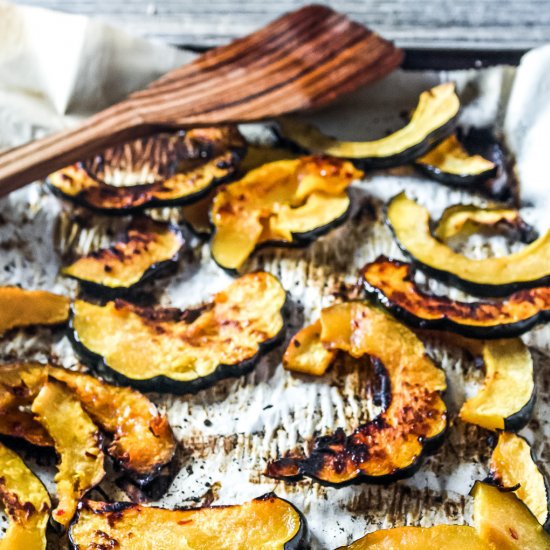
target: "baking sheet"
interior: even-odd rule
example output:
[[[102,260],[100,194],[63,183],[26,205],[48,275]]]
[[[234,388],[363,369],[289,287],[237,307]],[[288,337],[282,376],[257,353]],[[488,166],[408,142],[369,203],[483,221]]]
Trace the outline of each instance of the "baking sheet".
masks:
[[[452,420],[444,443],[414,477],[385,486],[365,484],[341,488],[324,487],[310,480],[288,485],[262,476],[267,462],[298,446],[306,446],[314,435],[325,434],[340,426],[349,431],[377,413],[370,398],[369,373],[357,363],[339,365],[320,378],[291,375],[280,366],[284,344],[267,354],[249,376],[222,382],[193,396],[149,395],[167,413],[180,445],[176,458],[178,472],[165,495],[151,503],[166,506],[238,503],[271,491],[294,502],[305,514],[311,528],[313,548],[335,548],[380,527],[470,522],[471,500],[468,493],[474,481],[486,477],[490,452],[489,431],[459,422],[456,415],[463,401],[477,390],[482,374],[465,353],[434,340],[428,342],[428,350],[447,373],[449,389],[446,398]],[[419,92],[440,81],[455,80],[465,105],[460,122],[466,126],[492,126],[503,133],[518,159],[523,195],[530,201],[524,215],[541,230],[547,229],[545,191],[549,180],[542,166],[546,139],[540,140],[550,127],[550,101],[548,72],[550,48],[533,52],[519,70],[509,67],[445,73],[400,71],[312,118],[325,129],[344,137],[379,136],[403,123],[398,114],[414,105]],[[245,270],[265,269],[279,277],[289,295],[286,342],[296,330],[316,317],[320,309],[340,299],[354,285],[359,267],[381,254],[403,258],[382,219],[381,208],[386,200],[405,188],[436,216],[447,206],[459,202],[485,204],[482,198],[432,182],[407,167],[370,173],[352,186],[353,210],[348,222],[303,250],[267,249],[255,255]],[[79,225],[67,207],[36,183],[0,201],[0,283],[51,290],[75,296],[76,284],[58,275],[63,256],[69,251],[85,252],[107,242],[106,230],[115,222],[100,216],[92,216],[93,230]],[[211,261],[208,246],[188,232],[188,251],[174,276],[159,280],[152,290],[160,304],[181,307],[193,305],[226,286],[232,279]],[[532,420],[523,432],[546,466],[550,460],[547,438],[550,432],[550,328],[539,327],[524,336],[533,354],[539,395]],[[0,341],[0,359],[36,359],[74,368],[79,365],[63,330],[36,329],[11,333]],[[0,111],[11,115],[13,135],[1,134],[5,144],[46,131],[45,118],[30,122],[28,113],[18,115],[4,94]],[[500,236],[486,240],[474,235],[461,244],[463,252],[475,258],[505,254],[519,246]],[[115,472],[91,494],[95,498],[129,499],[116,482],[120,474]],[[25,456],[52,490],[53,460],[34,457],[26,451]],[[426,288],[458,298],[469,298],[461,292],[418,276]],[[264,127],[251,125],[242,129],[251,140],[269,141],[271,135]],[[51,548],[63,548],[63,540],[50,533]],[[65,121],[53,108],[52,118]],[[11,90],[10,97],[23,97]]]

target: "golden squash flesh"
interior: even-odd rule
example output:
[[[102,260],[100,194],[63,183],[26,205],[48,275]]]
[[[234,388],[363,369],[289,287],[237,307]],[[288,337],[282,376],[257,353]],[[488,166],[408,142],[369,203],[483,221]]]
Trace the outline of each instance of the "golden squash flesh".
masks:
[[[484,483],[476,482],[472,491],[474,498],[474,523],[480,537],[491,545],[493,549],[504,550],[550,550],[550,538],[534,516],[521,500],[516,497],[513,492],[501,492],[494,486]]]
[[[213,259],[222,267],[229,270],[238,270],[258,246],[268,243],[295,244],[308,241],[342,221],[348,211],[350,203],[346,190],[354,179],[363,175],[348,162],[326,157],[303,157],[295,160],[285,160],[269,163],[251,171],[240,180],[220,189],[213,201],[210,214],[211,221],[215,229],[211,247]]]
[[[387,314],[364,303],[348,302],[324,309],[321,313],[319,343],[311,343],[319,329],[313,332],[307,327],[297,334],[290,343],[285,356],[285,365],[287,369],[319,375],[323,373],[319,366],[331,364],[329,354],[341,350],[357,358],[371,356],[378,375],[387,376],[389,384],[384,384],[380,401],[388,404],[378,418],[360,426],[348,436],[340,428],[330,435],[316,438],[313,450],[308,456],[296,455],[279,459],[269,464],[267,472],[270,476],[286,479],[307,475],[328,483],[339,484],[356,480],[388,480],[412,474],[419,465],[426,446],[443,435],[447,424],[447,410],[441,394],[446,388],[445,374],[427,356],[422,343],[413,332]],[[309,342],[302,347],[302,341]],[[327,348],[326,354],[321,350]]]
[[[195,128],[175,137],[179,143],[174,144],[179,152],[175,159],[178,165],[174,174],[159,181],[134,185],[117,186],[109,184],[97,177],[92,177],[82,164],[76,164],[60,170],[48,176],[47,183],[52,191],[61,197],[94,210],[109,214],[126,215],[131,212],[149,207],[178,205],[193,202],[199,199],[214,186],[231,177],[236,171],[238,163],[246,148],[244,139],[235,127]],[[134,160],[138,163],[144,163],[141,157]],[[127,170],[131,171],[134,166],[127,166]],[[144,159],[154,163],[155,159]]]
[[[91,550],[110,547],[120,550],[203,550],[207,549],[226,550],[248,550],[252,549],[291,550],[303,548],[307,537],[307,529],[304,517],[292,504],[271,494],[240,505],[173,510],[121,503],[110,504],[102,502],[84,501],[79,510],[77,518],[71,527],[69,535],[73,548],[80,550]]]
[[[42,388],[33,402],[32,411],[51,437],[60,460],[55,480],[57,491],[58,503],[52,514],[53,519],[64,527],[68,526],[76,510],[78,502],[85,494],[102,480],[105,474],[104,465],[104,456],[100,443],[100,435],[95,425],[83,409],[76,397],[61,382],[50,380]]]
[[[0,541],[0,550],[46,550],[46,530],[51,505],[49,496],[41,481],[32,473],[18,455],[10,449],[0,443],[0,500],[9,519],[9,524],[4,536]]]
[[[286,298],[286,293],[277,279],[268,273],[259,272],[246,275],[233,282],[223,291],[215,295],[211,303],[197,310],[182,311],[177,309],[141,308],[120,300],[100,306],[80,300],[75,301],[71,324],[77,345],[96,366],[98,356],[105,367],[121,380],[140,387],[154,390],[178,392],[193,391],[212,383],[221,377],[239,375],[251,368],[262,347],[274,341],[283,329],[282,309]]]
[[[0,287],[0,336],[11,329],[38,325],[56,325],[65,323],[68,319],[70,302],[69,298],[41,290],[27,290],[16,287]]]
[[[373,296],[394,314],[408,323],[420,328],[439,330],[449,330],[467,337],[488,339],[518,336],[550,318],[550,287],[543,287],[521,290],[500,301],[489,301],[463,302],[451,299],[446,296],[430,294],[421,290],[414,281],[414,267],[410,264],[381,256],[375,261],[365,266],[361,272],[363,284],[367,293]]]
[[[183,238],[180,231],[174,227],[168,225],[157,223],[147,219],[142,219],[132,223],[122,240],[115,242],[111,247],[98,250],[78,259],[70,265],[62,269],[62,274],[76,279],[85,284],[109,290],[127,289],[141,282],[159,269],[176,260],[183,243]]]
[[[534,402],[534,393],[533,362],[529,350],[520,339],[487,341],[483,344],[482,353],[485,369],[485,378],[482,386],[478,393],[464,403],[460,411],[460,417],[463,421],[475,424],[490,430],[518,430],[529,420]]]
[[[405,193],[401,193],[392,199],[387,206],[386,215],[399,246],[424,269],[436,276],[463,287],[469,292],[491,296],[502,296],[522,288],[529,288],[537,286],[545,286],[550,279],[550,262],[547,261],[550,256],[550,230],[519,252],[504,256],[481,259],[471,259],[455,251],[432,235],[430,227],[430,216],[428,210],[407,197]]]
[[[0,434],[22,438],[35,445],[53,446],[54,442],[48,433],[28,409],[49,377],[63,382],[79,401],[84,410],[101,429],[113,438],[107,450],[109,455],[137,481],[143,483],[150,481],[173,457],[176,447],[174,436],[166,416],[159,413],[154,404],[142,394],[130,388],[115,386],[87,374],[35,363],[0,365]]]
[[[378,530],[371,533],[345,547],[342,547],[338,550],[434,550],[438,549],[453,550],[493,550],[487,543],[481,540],[473,527],[467,526],[445,525],[438,525],[433,527],[413,527],[409,526]]]
[[[541,525],[545,525],[549,520],[548,499],[548,491],[545,478],[534,459],[532,450],[528,442],[522,437],[510,432],[500,432],[497,444],[492,453],[490,462],[491,474],[494,480],[503,488],[516,488],[515,494],[529,509],[537,519]]]
[[[281,120],[279,124],[282,137],[294,143],[305,150],[317,154],[323,154],[343,158],[360,160],[370,166],[377,167],[394,166],[408,162],[432,148],[436,142],[449,134],[454,128],[460,108],[460,102],[453,83],[444,83],[423,92],[408,124],[403,128],[381,139],[363,142],[340,141],[322,133],[315,127],[288,119]]]

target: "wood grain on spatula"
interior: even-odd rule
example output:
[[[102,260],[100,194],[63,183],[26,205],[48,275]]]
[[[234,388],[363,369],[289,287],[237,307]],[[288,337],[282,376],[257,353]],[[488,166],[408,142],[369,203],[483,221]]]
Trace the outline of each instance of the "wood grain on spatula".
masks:
[[[262,120],[293,112],[318,108],[359,87],[385,76],[401,63],[403,55],[393,44],[343,15],[323,6],[311,5],[283,16],[253,34],[203,54],[191,63],[171,71],[143,90],[134,93],[125,100],[95,115],[79,126],[7,151],[0,155],[0,197],[69,164],[87,158],[121,142],[152,134],[160,129]]]

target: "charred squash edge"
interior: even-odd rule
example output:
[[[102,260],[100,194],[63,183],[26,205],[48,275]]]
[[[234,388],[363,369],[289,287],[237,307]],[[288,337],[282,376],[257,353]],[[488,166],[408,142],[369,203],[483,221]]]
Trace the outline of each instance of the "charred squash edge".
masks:
[[[293,504],[285,499],[278,497],[275,493],[271,492],[263,495],[252,500],[266,500],[274,498],[286,503],[295,511],[298,516],[300,523],[300,527],[295,536],[284,544],[284,550],[306,550],[309,546],[309,542],[310,534],[306,518],[302,512]],[[87,500],[83,499],[80,503],[76,514],[71,523],[68,533],[69,544],[72,550],[79,550],[78,544],[74,541],[72,533],[73,527],[78,523],[82,509],[87,507]],[[116,502],[114,503],[103,503],[104,507],[100,513],[106,512],[113,513],[121,513],[128,508],[132,508],[139,505],[128,502]],[[209,506],[198,508],[179,508],[176,510],[184,511],[211,508],[215,508],[218,506]],[[230,505],[231,507],[240,505]]]
[[[141,205],[137,206],[121,208],[106,208],[93,205],[86,201],[82,193],[72,196],[64,193],[50,182],[49,178],[45,180],[48,189],[57,197],[63,200],[69,201],[79,206],[100,214],[112,216],[125,216],[141,212],[146,209],[153,208],[182,206],[189,205],[201,199],[219,185],[230,182],[238,175],[238,170],[236,169],[221,178],[215,179],[208,185],[204,188],[194,193],[173,200],[167,199],[153,199]],[[237,153],[232,153],[234,163],[240,162],[241,155]]]
[[[162,375],[142,380],[137,380],[127,377],[109,366],[102,356],[91,351],[82,344],[78,338],[77,332],[74,326],[74,303],[71,307],[69,322],[69,338],[76,352],[83,361],[115,380],[120,385],[126,385],[145,392],[150,391],[180,395],[197,392],[208,387],[225,378],[237,378],[250,373],[262,356],[274,348],[283,341],[286,329],[285,312],[288,297],[285,290],[286,301],[281,310],[282,326],[280,332],[270,339],[258,344],[258,352],[252,357],[235,365],[220,364],[211,374],[188,381],[177,381],[169,377]]]
[[[421,156],[431,149],[448,136],[456,127],[460,113],[460,105],[457,98],[458,106],[453,116],[447,120],[447,122],[424,137],[421,141],[397,154],[385,157],[375,157],[355,158],[342,155],[341,158],[345,158],[353,162],[358,166],[362,168],[389,168],[406,164]],[[309,153],[322,153],[322,150],[317,151],[314,147],[308,148],[305,143],[300,144],[297,139],[292,137],[292,132],[284,129],[284,119],[276,125],[274,129],[281,143],[284,145],[290,146],[299,151]],[[328,138],[315,127],[305,124],[297,123],[293,121],[293,124],[301,126],[300,132],[303,132],[308,127],[313,129],[318,136],[324,139]],[[432,89],[421,92],[428,95]],[[446,86],[451,83],[443,83],[438,86]],[[332,153],[332,156],[340,156]],[[419,105],[416,105],[415,112]],[[337,139],[334,143],[338,143]]]
[[[91,204],[86,200],[84,191],[74,195],[66,194],[53,184],[49,176],[45,180],[46,187],[56,196],[62,199],[84,207],[92,211],[111,216],[123,216],[143,211],[144,209],[168,206],[181,206],[194,203],[205,196],[217,186],[233,180],[239,173],[239,164],[246,154],[247,142],[235,126],[230,126],[226,138],[227,142],[225,148],[221,149],[218,156],[208,159],[206,163],[212,162],[225,153],[230,154],[230,160],[218,160],[218,163],[229,164],[232,168],[224,177],[214,179],[207,186],[193,193],[174,199],[159,199],[153,198],[145,203],[135,206],[117,208],[113,207],[102,207]],[[82,161],[76,165],[102,186],[109,186],[90,174]],[[149,187],[153,184],[140,184],[126,187],[134,189]]]
[[[315,449],[298,457],[288,456],[280,457],[268,464],[266,475],[288,482],[299,481],[305,477],[310,477],[323,486],[340,488],[364,483],[379,484],[383,485],[413,476],[421,467],[427,456],[434,453],[443,443],[449,425],[448,410],[445,408],[445,425],[442,430],[431,438],[423,438],[420,452],[407,467],[397,469],[391,473],[383,475],[368,475],[362,472],[358,473],[355,477],[343,482],[332,482],[317,477],[318,466],[313,460]],[[375,370],[376,375],[382,378],[378,400],[384,404],[384,410],[375,418],[360,425],[354,432],[364,425],[376,425],[380,422],[380,418],[391,402],[392,395],[391,382],[389,382],[389,376],[384,365],[377,357],[364,355],[363,359],[370,360]],[[285,463],[298,464],[299,472],[294,476],[279,476],[270,466],[277,464],[285,465]],[[334,438],[338,431],[342,433],[344,438],[348,438],[342,428],[338,428],[326,436],[314,438],[316,442],[321,439]],[[322,456],[316,455],[317,462],[322,463]],[[445,391],[438,391],[441,399]],[[437,369],[442,370],[440,366],[433,364]],[[289,346],[293,343],[291,339]]]
[[[3,538],[0,541],[0,548],[4,548],[4,542],[9,542],[10,533],[12,526],[24,530],[27,535],[30,529],[18,516],[18,512],[24,514],[27,519],[33,516],[40,515],[44,515],[42,525],[36,525],[36,536],[43,540],[43,544],[40,548],[36,547],[31,549],[18,549],[11,547],[14,550],[38,550],[46,548],[46,531],[51,505],[50,499],[47,491],[41,480],[30,470],[22,459],[11,449],[0,443],[2,450],[0,454],[10,457],[13,461],[17,462],[17,466],[21,469],[21,474],[28,478],[34,484],[41,489],[41,495],[38,495],[42,502],[42,509],[37,510],[32,502],[22,500],[23,495],[19,493],[20,487],[12,487],[6,486],[6,481],[4,477],[4,468],[0,466],[0,501],[9,519],[9,524]],[[15,535],[15,542],[22,542],[17,540],[17,535]],[[10,547],[6,546],[6,550],[9,550]]]
[[[430,154],[431,150],[414,161],[415,167],[431,178],[444,184],[456,186],[470,186],[476,183],[481,183],[497,175],[498,167],[494,162],[490,161],[493,165],[492,168],[482,171],[458,174],[445,171],[435,164],[431,164],[422,159]],[[468,155],[468,160],[480,155],[470,155],[465,149],[456,136],[456,134],[452,134],[445,139],[451,140],[453,137]],[[442,140],[436,147],[442,146],[446,140]]]
[[[178,251],[171,258],[151,264],[143,273],[139,281],[128,286],[122,286],[112,287],[81,278],[77,276],[68,274],[63,271],[62,274],[67,277],[78,281],[84,290],[89,293],[103,295],[106,297],[115,297],[127,294],[138,288],[155,276],[161,274],[177,264],[181,257],[183,249],[185,245],[185,240],[181,229],[173,223],[168,223],[166,228],[172,232],[179,238],[181,245]],[[84,254],[83,258],[88,256]]]
[[[506,296],[518,290],[546,286],[550,286],[550,274],[537,279],[525,281],[515,281],[499,284],[494,284],[480,283],[464,279],[459,275],[447,270],[433,267],[426,264],[415,257],[401,242],[390,220],[388,213],[389,208],[394,200],[407,193],[402,192],[392,198],[384,207],[384,216],[387,224],[390,229],[395,240],[401,251],[416,265],[423,271],[446,283],[451,284],[465,291],[478,296],[497,297],[501,297]],[[548,238],[550,241],[550,229],[545,236],[538,239]]]
[[[547,476],[538,459],[534,450],[527,440],[521,435],[514,433],[514,436],[524,440],[530,448],[530,457],[533,465],[540,473],[543,479],[546,498],[546,504],[547,514],[545,522],[542,525],[546,532],[550,531],[550,484]],[[489,478],[499,489],[504,491],[508,490],[513,491],[514,488],[504,487],[498,479],[497,472],[491,469]]]
[[[396,303],[381,290],[367,281],[364,274],[370,263],[362,268],[360,280],[366,294],[381,304],[393,314],[415,328],[449,331],[471,338],[480,339],[496,339],[517,337],[538,325],[550,321],[550,303],[548,309],[539,310],[535,315],[519,321],[505,324],[500,323],[484,326],[468,324],[468,318],[464,317],[464,322],[458,322],[450,319],[443,313],[440,319],[425,319],[417,315],[412,311]],[[419,289],[414,281],[415,267],[411,264],[388,258],[380,255],[373,263],[380,263],[387,262],[400,266],[407,265],[408,272],[406,278],[414,287],[414,292],[424,299],[440,302],[443,310],[445,303],[450,304],[456,303],[461,305],[467,303],[453,300],[446,296],[426,293]],[[532,289],[519,291],[509,296],[507,300],[514,299],[518,294],[529,293]],[[466,304],[472,308],[485,302],[471,302]]]

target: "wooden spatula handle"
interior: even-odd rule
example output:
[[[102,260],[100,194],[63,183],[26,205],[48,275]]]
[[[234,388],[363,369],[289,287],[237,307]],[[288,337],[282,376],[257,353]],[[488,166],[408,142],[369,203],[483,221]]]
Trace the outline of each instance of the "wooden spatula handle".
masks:
[[[88,158],[105,149],[127,140],[153,132],[154,128],[149,132],[144,124],[135,115],[135,111],[128,108],[125,104],[121,103],[98,114],[80,125],[6,151],[0,157],[0,197],[4,196],[26,184],[77,161]]]

